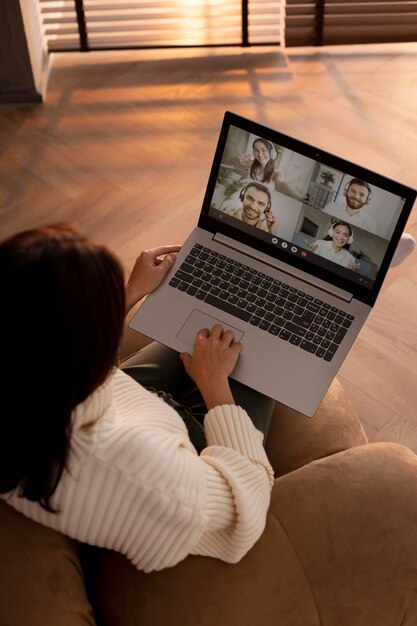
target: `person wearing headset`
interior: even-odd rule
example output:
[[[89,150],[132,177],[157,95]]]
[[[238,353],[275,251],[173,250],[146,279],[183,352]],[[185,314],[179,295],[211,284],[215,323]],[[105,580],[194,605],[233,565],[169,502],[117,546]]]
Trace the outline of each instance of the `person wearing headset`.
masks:
[[[256,182],[251,182],[241,189],[239,196],[239,200],[243,203],[240,208],[231,208],[225,209],[226,213],[246,223],[261,229],[272,234],[277,234],[278,224],[278,220],[271,210],[271,194],[268,188],[263,184]]]
[[[328,203],[322,211],[329,214],[337,218],[344,220],[368,231],[374,234],[378,234],[374,220],[370,216],[366,214],[364,207],[369,204],[372,198],[372,191],[370,185],[366,182],[359,179],[353,178],[345,187],[343,198],[336,201]],[[413,252],[416,246],[416,242],[413,236],[408,233],[403,233],[401,237],[391,263],[391,267],[397,266],[408,256]]]
[[[338,221],[329,228],[327,236],[322,240],[317,240],[311,244],[306,241],[309,250],[329,260],[352,270],[356,270],[360,267],[360,263],[356,263],[355,258],[348,250],[350,245],[353,241],[353,233],[352,228],[349,224],[342,221]]]
[[[241,153],[234,157],[238,165],[248,168],[250,178],[256,181],[266,184],[272,184],[275,190],[295,199],[300,201],[304,201],[304,196],[298,193],[290,184],[283,180],[276,167],[276,162],[278,155],[272,143],[267,140],[260,138],[256,138],[252,144],[253,154],[248,155]]]
[[[372,191],[370,185],[365,181],[355,178],[353,178],[346,184],[343,197],[333,202],[328,203],[324,208],[323,211],[337,218],[353,224],[360,228],[377,235],[375,222],[367,213],[365,208],[370,202],[372,198]]]

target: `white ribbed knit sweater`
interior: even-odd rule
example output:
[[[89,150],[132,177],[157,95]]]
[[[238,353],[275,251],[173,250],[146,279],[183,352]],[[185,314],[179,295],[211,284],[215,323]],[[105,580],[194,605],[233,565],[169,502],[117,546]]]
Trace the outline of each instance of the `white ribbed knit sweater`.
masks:
[[[262,446],[262,438],[243,409],[232,405],[217,406],[209,411],[205,419],[205,430],[208,446],[199,457],[190,441],[183,421],[172,408],[121,371],[116,369],[105,383],[74,410],[72,442],[68,469],[63,475],[51,502],[60,513],[48,513],[38,504],[18,496],[16,491],[2,496],[8,503],[28,517],[83,542],[116,550],[126,555],[137,568],[147,572],[174,565],[190,554],[208,555],[232,563],[240,560],[260,536],[264,528],[273,478],[272,470]]]

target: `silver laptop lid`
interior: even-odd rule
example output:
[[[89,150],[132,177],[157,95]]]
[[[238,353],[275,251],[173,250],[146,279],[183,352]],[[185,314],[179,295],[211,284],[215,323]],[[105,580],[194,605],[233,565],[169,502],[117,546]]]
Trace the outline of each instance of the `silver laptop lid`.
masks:
[[[214,233],[220,233],[293,266],[334,286],[352,293],[356,299],[373,306],[417,194],[414,190],[353,163],[226,111],[198,225]]]

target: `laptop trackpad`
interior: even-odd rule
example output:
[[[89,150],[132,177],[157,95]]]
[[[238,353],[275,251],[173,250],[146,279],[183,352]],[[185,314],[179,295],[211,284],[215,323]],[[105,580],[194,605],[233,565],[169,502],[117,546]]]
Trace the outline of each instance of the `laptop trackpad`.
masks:
[[[189,317],[187,319],[177,335],[177,338],[193,348],[197,332],[205,328],[211,329],[215,324],[221,324],[224,330],[232,330],[234,333],[236,341],[240,341],[244,334],[242,331],[223,322],[222,320],[214,318],[198,310],[193,310]]]

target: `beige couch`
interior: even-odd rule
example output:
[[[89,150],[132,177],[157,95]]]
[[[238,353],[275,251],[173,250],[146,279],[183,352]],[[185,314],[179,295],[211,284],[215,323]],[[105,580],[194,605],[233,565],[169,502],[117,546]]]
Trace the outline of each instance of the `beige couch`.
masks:
[[[415,626],[417,622],[417,457],[404,446],[389,443],[369,444],[352,406],[339,383],[335,381],[314,418],[309,419],[277,405],[266,448],[277,474],[265,532],[257,544],[238,565],[229,565],[210,558],[190,557],[175,567],[158,573],[144,574],[135,570],[124,557],[111,552],[81,546],[61,535],[27,519],[0,502],[0,626],[136,626],[288,626]]]

